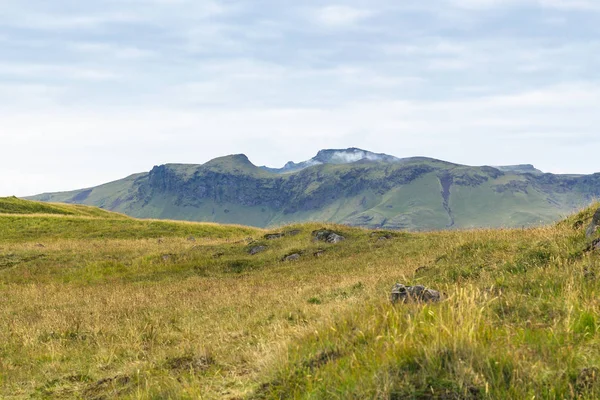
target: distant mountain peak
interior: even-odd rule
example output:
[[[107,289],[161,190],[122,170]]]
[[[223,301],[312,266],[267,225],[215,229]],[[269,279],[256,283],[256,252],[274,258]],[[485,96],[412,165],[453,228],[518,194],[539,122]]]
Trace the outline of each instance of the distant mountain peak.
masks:
[[[536,166],[529,164],[520,164],[518,165],[499,166],[495,166],[493,167],[504,172],[529,173],[537,174],[541,174],[544,172],[534,167]]]
[[[224,164],[237,165],[253,166],[252,162],[249,159],[245,154],[234,154],[220,157],[211,160],[204,164],[205,166],[220,165]]]
[[[298,163],[291,161],[285,164],[283,168],[275,168],[261,167],[271,172],[280,173],[286,173],[298,171],[315,165],[330,164],[349,164],[361,161],[384,162],[397,162],[402,161],[398,158],[385,154],[376,153],[353,147],[345,149],[324,149],[319,151],[316,156],[309,160]]]
[[[312,160],[324,163],[339,164],[344,164],[356,162],[364,160],[375,161],[399,161],[398,158],[388,155],[375,153],[357,148],[350,148],[346,149],[328,149],[319,151],[317,155]]]

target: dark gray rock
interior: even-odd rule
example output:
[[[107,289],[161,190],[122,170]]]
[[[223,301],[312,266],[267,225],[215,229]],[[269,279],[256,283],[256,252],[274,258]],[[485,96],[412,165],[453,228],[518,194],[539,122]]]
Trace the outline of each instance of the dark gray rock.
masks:
[[[336,233],[332,233],[332,234],[328,236],[327,241],[328,243],[332,243],[335,244],[345,240],[345,237],[337,234]]]
[[[407,286],[398,283],[392,287],[391,298],[392,303],[399,303],[397,302],[406,303],[412,302],[420,303],[437,302],[441,301],[441,294],[437,291],[420,285],[414,286]]]
[[[194,236],[190,236],[186,239],[191,242],[195,242],[196,240]]]
[[[328,235],[332,233],[331,231],[325,230],[316,230],[318,231],[313,231],[312,233],[316,240],[325,241],[327,240]]]
[[[600,238],[594,240],[585,248],[584,252],[599,251],[600,249]]]
[[[268,249],[267,248],[266,246],[254,246],[249,250],[249,254],[251,255],[255,255],[259,253],[263,252]]]
[[[283,233],[276,233],[272,234],[268,234],[263,237],[267,240],[273,240],[281,238],[285,236],[285,234]]]
[[[284,261],[286,262],[297,261],[301,258],[301,255],[297,253],[295,253],[284,257],[283,260]]]
[[[597,232],[599,227],[600,227],[600,207],[595,213],[591,222],[586,231],[586,237],[590,238],[594,236]]]
[[[323,256],[325,254],[325,250],[321,250],[321,249],[313,253],[314,257],[318,257],[316,258]]]
[[[290,236],[295,236],[301,233],[302,231],[299,229],[295,229],[293,230],[292,230],[285,232],[285,235]]]
[[[318,240],[327,242],[328,243],[336,244],[346,239],[345,237],[338,234],[332,231],[328,230],[319,230],[313,232],[313,236]]]

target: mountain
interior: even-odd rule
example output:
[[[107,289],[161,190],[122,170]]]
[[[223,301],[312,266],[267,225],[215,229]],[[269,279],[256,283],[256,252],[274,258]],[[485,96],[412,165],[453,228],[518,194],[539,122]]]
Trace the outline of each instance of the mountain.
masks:
[[[529,164],[520,164],[522,165],[500,166],[495,166],[494,168],[498,169],[501,171],[506,172],[529,173],[538,174],[542,174],[543,172],[535,168],[533,165]]]
[[[332,149],[319,151],[317,155],[311,159],[300,163],[289,162],[282,168],[277,168],[261,167],[261,168],[273,173],[286,173],[298,171],[312,166],[326,164],[348,164],[361,161],[388,162],[393,163],[402,161],[393,156],[375,153],[356,148],[350,148],[348,149]]]
[[[289,163],[281,169],[258,168],[244,155],[234,155],[218,158],[201,165],[169,164],[154,167],[150,172],[132,175],[124,179],[92,188],[60,193],[48,193],[29,198],[35,200],[92,205],[140,218],[175,219],[240,224],[261,227],[267,227],[303,221],[334,222],[363,227],[414,230],[485,227],[520,227],[552,222],[588,204],[600,195],[600,175],[558,175],[543,173],[532,166],[482,167],[465,166],[423,157],[399,158],[353,148],[344,150],[322,150],[313,159],[300,163]]]

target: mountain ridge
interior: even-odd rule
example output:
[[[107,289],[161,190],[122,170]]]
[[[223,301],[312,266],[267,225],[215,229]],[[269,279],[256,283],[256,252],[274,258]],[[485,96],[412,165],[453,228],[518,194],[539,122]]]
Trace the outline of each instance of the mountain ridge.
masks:
[[[289,161],[281,168],[276,168],[263,166],[259,167],[269,172],[280,173],[287,173],[296,172],[313,166],[327,164],[349,164],[357,162],[383,162],[396,163],[409,162],[418,160],[423,161],[436,161],[443,162],[443,161],[425,157],[418,157],[400,158],[390,155],[382,153],[376,153],[354,147],[344,149],[324,149],[319,151],[316,156],[308,160],[297,163],[293,161]]]
[[[306,221],[332,222],[364,227],[415,230],[530,226],[554,221],[588,204],[600,195],[600,175],[557,175],[544,173],[527,164],[514,166],[467,166],[424,157],[402,158],[352,148],[322,150],[310,160],[279,169],[255,166],[246,155],[238,154],[216,158],[204,164],[167,164],[156,166],[148,172],[131,175],[127,178],[91,188],[59,193],[47,193],[29,198],[35,200],[92,205],[140,218],[156,218],[242,224],[260,227],[267,227]]]

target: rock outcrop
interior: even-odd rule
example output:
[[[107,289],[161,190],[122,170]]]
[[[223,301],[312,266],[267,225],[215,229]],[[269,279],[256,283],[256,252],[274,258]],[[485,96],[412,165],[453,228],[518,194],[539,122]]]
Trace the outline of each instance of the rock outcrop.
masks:
[[[597,232],[600,227],[600,207],[595,213],[591,222],[586,231],[586,237],[590,238],[594,236]]]
[[[330,230],[318,230],[313,232],[313,236],[314,236],[316,240],[322,241],[333,244],[336,244],[346,239],[345,237],[334,232]]]
[[[254,246],[249,250],[249,254],[251,255],[255,255],[265,251],[268,248],[265,246]]]
[[[264,239],[269,240],[273,240],[281,238],[285,236],[285,234],[283,233],[274,233],[272,234],[268,234],[264,236]]]
[[[301,258],[301,255],[298,253],[294,253],[289,255],[288,255],[283,258],[282,261],[286,262],[297,261]]]
[[[442,298],[440,292],[420,285],[414,286],[406,286],[397,282],[392,289],[391,298],[392,303],[420,303],[439,302]]]

